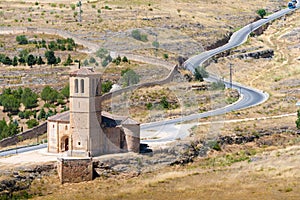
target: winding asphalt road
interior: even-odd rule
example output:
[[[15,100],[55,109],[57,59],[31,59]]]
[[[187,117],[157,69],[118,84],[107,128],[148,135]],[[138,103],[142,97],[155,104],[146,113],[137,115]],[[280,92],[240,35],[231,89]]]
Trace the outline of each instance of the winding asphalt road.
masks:
[[[233,83],[232,87],[236,89],[240,92],[241,96],[240,100],[234,104],[207,112],[203,113],[190,115],[175,119],[167,120],[145,124],[141,124],[141,138],[150,138],[142,141],[149,144],[154,143],[164,143],[169,141],[173,141],[179,138],[185,137],[187,135],[179,132],[181,127],[174,128],[175,124],[179,123],[193,120],[206,117],[219,115],[227,113],[231,111],[243,109],[251,107],[262,103],[268,99],[269,95],[266,93],[237,83]],[[299,2],[296,9],[290,9],[286,8],[264,18],[250,24],[244,27],[232,35],[228,43],[218,48],[208,51],[202,53],[198,55],[192,57],[187,60],[183,65],[185,68],[193,73],[197,67],[201,65],[206,61],[215,55],[225,51],[231,49],[244,43],[247,39],[250,33],[265,24],[269,22],[279,18],[299,8]],[[210,75],[207,81],[217,81],[221,79],[215,75]],[[225,81],[228,88],[229,83]],[[160,139],[150,139],[156,137]]]
[[[249,87],[244,86],[234,82],[233,87],[239,90],[242,97],[237,103],[221,108],[213,110],[208,112],[186,116],[180,118],[144,124],[141,125],[141,138],[150,138],[142,141],[144,143],[149,143],[147,144],[156,143],[164,143],[176,140],[176,139],[186,137],[186,132],[181,132],[180,130],[184,125],[177,126],[176,124],[197,119],[206,117],[219,115],[224,114],[231,111],[243,109],[260,104],[268,99],[268,94]],[[299,2],[296,9],[284,9],[277,12],[267,17],[252,23],[244,27],[232,35],[228,43],[223,46],[200,54],[192,57],[184,63],[184,67],[189,70],[193,73],[196,67],[200,66],[207,60],[215,55],[240,45],[244,43],[251,32],[265,24],[271,21],[290,13],[299,8]],[[23,152],[25,152],[39,149],[47,147],[45,144],[32,147],[22,148],[17,150],[4,151],[0,152],[0,156],[4,156]],[[207,81],[216,81],[221,79],[216,76],[211,75]],[[227,85],[230,83],[226,82],[224,83]],[[159,139],[152,139],[156,137]]]

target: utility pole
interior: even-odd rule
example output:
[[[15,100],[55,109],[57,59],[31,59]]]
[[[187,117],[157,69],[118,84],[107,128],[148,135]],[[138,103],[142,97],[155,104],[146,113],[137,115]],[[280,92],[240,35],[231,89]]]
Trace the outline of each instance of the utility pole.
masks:
[[[79,8],[79,13],[78,17],[79,15],[78,21],[81,22],[82,21],[81,14],[82,13],[81,6],[82,5],[81,0],[79,0],[79,3],[78,1],[77,5]]]
[[[232,90],[232,77],[233,73],[232,72],[232,68],[233,64],[231,63],[229,63],[230,71],[230,87]]]

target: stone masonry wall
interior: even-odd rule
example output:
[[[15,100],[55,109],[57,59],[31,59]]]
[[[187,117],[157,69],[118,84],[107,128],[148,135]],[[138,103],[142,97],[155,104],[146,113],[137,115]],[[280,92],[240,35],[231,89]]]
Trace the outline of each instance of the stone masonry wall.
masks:
[[[0,141],[0,147],[8,147],[6,146],[14,145],[21,140],[31,139],[41,135],[47,132],[47,122],[44,122],[44,123],[38,126],[21,133],[18,134],[11,137],[6,138]]]
[[[77,159],[69,159],[59,158],[58,161],[57,169],[58,175],[62,184],[65,183],[76,183],[84,181],[91,181],[93,178],[93,165],[92,160],[91,158]]]

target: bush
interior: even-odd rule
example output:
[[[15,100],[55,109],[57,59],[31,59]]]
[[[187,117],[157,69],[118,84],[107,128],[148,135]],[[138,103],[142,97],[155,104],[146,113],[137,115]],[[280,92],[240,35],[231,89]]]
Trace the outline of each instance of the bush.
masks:
[[[31,119],[26,122],[26,123],[28,127],[28,128],[32,128],[40,124],[39,123],[36,119]]]
[[[141,34],[139,30],[136,29],[131,32],[131,36],[135,39],[140,41],[147,42],[148,40],[147,35],[143,34]]]
[[[92,57],[89,59],[89,63],[95,63],[96,61],[94,57]]]
[[[71,4],[70,6],[72,10],[75,10],[76,7],[75,4]]]
[[[110,91],[112,87],[113,83],[110,81],[106,81],[101,84],[102,89],[102,93],[106,93]]]
[[[267,14],[265,9],[260,9],[255,12],[262,18],[265,18],[263,17]]]
[[[19,35],[21,36],[17,36],[16,39],[16,41],[19,42],[17,43],[21,45],[28,44],[28,40],[25,35]]]
[[[210,141],[209,140],[208,145],[211,149],[213,149],[217,151],[221,151],[221,148],[218,142],[216,141]]]
[[[297,130],[298,129],[300,129],[300,108],[297,112],[297,119],[295,123],[296,123]]]
[[[169,56],[168,54],[163,54],[164,59],[166,60],[170,57]]]
[[[164,96],[163,96],[160,102],[160,105],[165,109],[169,109],[170,107],[170,103],[168,102],[166,97]]]
[[[153,106],[154,105],[150,102],[146,104],[146,108],[149,110],[151,110]]]
[[[211,85],[211,89],[214,90],[224,90],[225,88],[225,84],[221,81],[216,81],[218,82],[213,82]]]

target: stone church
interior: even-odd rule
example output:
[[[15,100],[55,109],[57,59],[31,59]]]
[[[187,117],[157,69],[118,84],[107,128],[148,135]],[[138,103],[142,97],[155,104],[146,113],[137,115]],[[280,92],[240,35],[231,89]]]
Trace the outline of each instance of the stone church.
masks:
[[[140,127],[139,123],[128,117],[115,116],[109,113],[101,111],[101,83],[100,74],[96,73],[91,69],[87,68],[83,68],[71,73],[69,78],[70,92],[70,110],[48,118],[47,136],[48,138],[48,152],[55,153],[67,152],[67,156],[80,157],[92,157],[106,154],[122,152],[139,152],[140,144]]]

